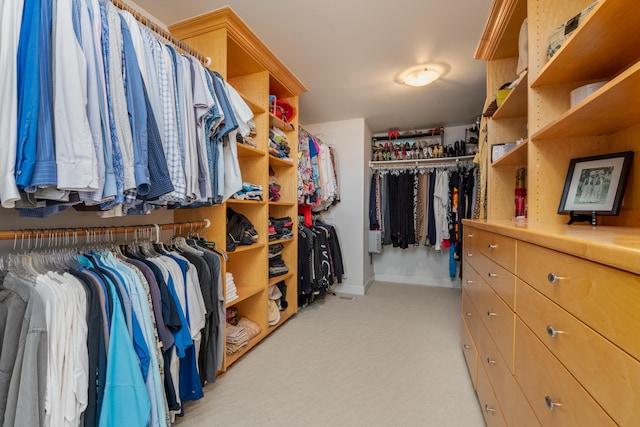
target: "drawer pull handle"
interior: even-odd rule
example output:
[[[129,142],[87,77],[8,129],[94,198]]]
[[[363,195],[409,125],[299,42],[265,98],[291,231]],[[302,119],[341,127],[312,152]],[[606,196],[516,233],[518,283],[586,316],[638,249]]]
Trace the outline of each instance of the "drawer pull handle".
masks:
[[[498,245],[492,244],[488,244],[488,249],[494,249],[498,248]]]
[[[495,411],[494,409],[490,407],[489,407],[486,403],[484,408],[486,413],[489,414],[489,413],[493,414]]]
[[[468,234],[467,235],[468,238],[473,238],[474,236],[474,235],[470,233]]]
[[[549,411],[553,411],[555,407],[559,406],[563,406],[559,403],[555,402],[554,403],[550,396],[545,396],[545,403]]]
[[[493,317],[497,316],[497,313],[493,312],[489,310],[487,312],[487,316],[489,317]]]
[[[499,275],[497,273],[493,273],[489,272],[488,275],[489,278],[496,277]]]
[[[463,347],[466,351],[467,350],[471,349],[471,345],[467,344],[464,344]]]
[[[465,315],[469,317],[473,316],[472,315],[472,313],[470,312],[466,312]]]
[[[467,257],[472,257],[473,255],[473,253],[469,252],[467,253]]]
[[[549,274],[548,272],[547,278],[548,282],[552,284],[557,284],[560,280],[564,280],[565,278],[566,277],[557,276],[555,273],[551,272]]]
[[[486,360],[489,365],[495,365],[496,363],[496,361],[494,359],[488,358]]]
[[[562,334],[565,332],[563,331],[557,330],[550,325],[549,324],[546,328],[547,333],[551,338],[555,338],[558,334]]]
[[[465,283],[469,285],[473,284],[473,281],[471,280],[466,280]]]

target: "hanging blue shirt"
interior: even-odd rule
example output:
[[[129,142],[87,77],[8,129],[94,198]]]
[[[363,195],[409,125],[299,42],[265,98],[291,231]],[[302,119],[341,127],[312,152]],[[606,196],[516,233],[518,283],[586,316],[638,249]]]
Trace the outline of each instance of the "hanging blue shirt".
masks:
[[[180,397],[183,402],[197,400],[204,396],[197,367],[197,356],[195,352],[195,346],[191,345],[185,349],[184,357],[181,357],[179,374],[180,380],[179,387]],[[188,263],[181,259],[170,254],[166,256],[174,260],[180,267],[182,271],[185,288],[184,290],[186,311],[186,321],[189,322],[187,282],[187,275]]]
[[[134,155],[134,170],[137,192],[140,196],[146,196],[149,192],[151,179],[149,175],[148,160],[149,162],[148,147],[147,120],[147,111],[143,89],[144,85],[133,44],[130,31],[126,22],[122,16],[120,16],[123,40],[125,71],[126,77],[125,81],[127,104],[133,139]]]
[[[36,158],[29,186],[24,189],[28,192],[35,192],[37,187],[54,186],[57,182],[57,173],[53,138],[51,86],[51,54],[50,49],[52,29],[52,13],[50,0],[45,0],[40,6],[40,44],[38,53],[39,63],[39,82],[40,86],[36,151]],[[21,179],[17,185],[22,185]]]
[[[25,0],[24,5],[17,56],[18,124],[15,172],[16,185],[21,189],[30,185],[36,160],[36,153],[40,91],[40,62],[39,57],[40,35],[40,0]]]
[[[111,323],[109,347],[107,354],[107,366],[106,381],[99,422],[99,427],[142,426],[147,426],[150,419],[151,404],[140,369],[138,358],[134,350],[129,337],[118,298],[113,298],[114,304],[113,316]],[[115,296],[116,291],[113,285],[109,284],[111,292]]]
[[[124,166],[116,128],[114,115],[111,98],[109,74],[109,29],[106,11],[103,4],[100,2],[100,16],[102,32],[102,50],[104,70],[104,76],[106,85],[108,116],[112,147],[113,174],[115,179],[116,191],[115,197],[112,201],[101,204],[101,209],[106,210],[120,204],[124,203]]]

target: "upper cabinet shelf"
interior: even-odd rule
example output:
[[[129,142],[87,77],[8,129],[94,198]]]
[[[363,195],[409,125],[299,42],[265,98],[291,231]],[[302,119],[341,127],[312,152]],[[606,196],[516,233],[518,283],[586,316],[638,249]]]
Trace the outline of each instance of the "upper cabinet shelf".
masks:
[[[525,73],[518,83],[511,91],[500,106],[495,112],[492,117],[494,119],[510,118],[519,117],[523,117],[527,115],[528,103],[528,89],[527,82],[528,73]]]
[[[502,157],[496,161],[492,163],[492,167],[513,166],[519,166],[527,164],[527,148],[528,140],[525,140],[518,145]]]
[[[494,4],[474,56],[477,59],[481,59],[486,61],[518,56],[518,42],[521,25],[527,15],[527,0],[495,0]]]
[[[533,135],[530,139],[537,140],[552,139],[565,137],[607,135],[612,134],[637,124],[640,120],[640,62],[639,61],[587,98]]]
[[[531,87],[535,87],[561,83],[609,79],[640,59],[640,33],[637,29],[637,24],[640,20],[640,8],[637,4],[629,8],[629,3],[617,0],[600,0],[600,2],[543,68],[535,79],[531,82]]]

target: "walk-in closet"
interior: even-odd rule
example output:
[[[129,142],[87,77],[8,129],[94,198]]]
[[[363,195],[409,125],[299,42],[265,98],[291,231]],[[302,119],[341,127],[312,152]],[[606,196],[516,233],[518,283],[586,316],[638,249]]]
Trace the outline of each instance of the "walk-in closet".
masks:
[[[640,9],[630,0],[436,0],[291,2],[166,0],[0,0],[0,427],[399,426],[595,426],[637,426],[640,419],[640,266],[640,175],[636,155],[640,133],[640,34],[636,30]]]

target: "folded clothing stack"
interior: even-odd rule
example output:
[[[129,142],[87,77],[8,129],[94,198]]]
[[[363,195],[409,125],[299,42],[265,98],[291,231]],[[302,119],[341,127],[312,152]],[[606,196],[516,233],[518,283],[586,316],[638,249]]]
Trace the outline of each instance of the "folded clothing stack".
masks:
[[[269,240],[288,239],[293,237],[292,229],[293,223],[290,217],[285,217],[281,218],[269,218]]]
[[[274,170],[270,166],[269,171],[269,201],[276,202],[280,200],[280,194],[281,186],[276,183],[276,179]]]
[[[283,244],[281,243],[276,243],[269,246],[269,252],[268,256],[269,258],[270,259],[281,254],[284,248]]]
[[[236,133],[236,142],[245,145],[249,146],[253,148],[257,148],[257,147],[254,140],[252,136],[248,135],[243,137],[240,133]]]
[[[237,290],[232,273],[228,272],[226,272],[226,290],[225,303],[229,303],[237,299],[238,297]]]
[[[242,189],[237,192],[231,196],[232,199],[243,200],[250,200],[261,201],[263,194],[263,190],[261,185],[253,184],[247,182],[243,182]]]
[[[239,131],[236,135],[236,142],[242,144],[250,146],[254,148],[257,148],[253,138],[257,133],[255,122],[252,119],[247,122],[247,124],[249,127],[249,135],[243,136]]]
[[[282,130],[275,127],[271,127],[269,134],[269,153],[275,157],[284,158],[289,158],[290,148],[288,144],[286,138],[286,134]]]
[[[245,327],[230,325],[232,324],[227,324],[225,329],[226,345],[226,354],[232,354],[238,352],[241,348],[247,345],[249,341],[249,336],[247,332]]]
[[[260,326],[251,320],[245,317],[241,317],[237,323],[237,326],[244,327],[250,340],[252,339],[260,334],[261,330]]]
[[[282,258],[281,254],[279,254],[269,258],[269,278],[274,277],[286,274],[289,270]]]

